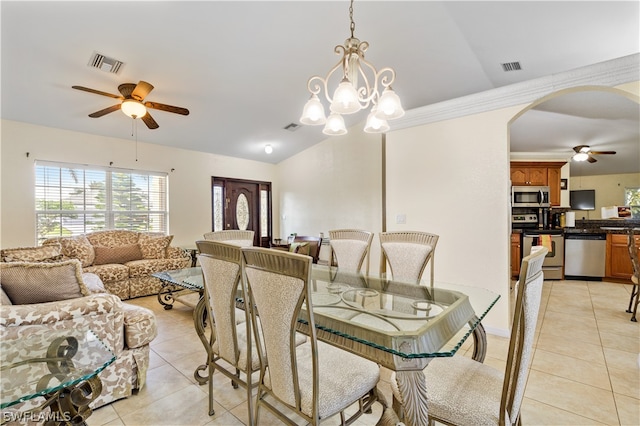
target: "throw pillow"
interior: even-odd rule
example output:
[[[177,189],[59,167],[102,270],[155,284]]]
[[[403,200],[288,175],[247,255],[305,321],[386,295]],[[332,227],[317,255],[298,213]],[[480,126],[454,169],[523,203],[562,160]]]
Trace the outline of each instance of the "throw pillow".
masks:
[[[82,279],[85,285],[90,293],[107,293],[107,290],[105,289],[103,281],[101,280],[99,276],[93,273],[85,272],[87,273],[82,273]]]
[[[3,289],[13,304],[32,304],[77,298],[90,294],[82,279],[82,267],[80,261],[76,259],[54,263],[34,263],[24,262],[0,263],[0,281]]]
[[[84,268],[93,264],[95,257],[94,248],[87,238],[83,235],[72,237],[63,237],[58,240],[61,245],[62,253],[67,257],[80,260]]]
[[[290,247],[290,252],[306,255],[310,255],[310,248],[309,243],[305,242],[301,243],[292,243]]]
[[[61,246],[59,243],[49,244],[49,245],[34,247],[26,247],[5,249],[1,250],[0,255],[3,262],[49,262],[62,260]]]
[[[93,263],[94,265],[113,264],[123,264],[130,261],[143,259],[142,253],[138,244],[131,244],[115,247],[110,247],[94,246],[95,258]]]
[[[139,238],[138,243],[144,259],[162,259],[166,258],[166,250],[173,238],[173,235],[163,236],[156,236],[144,234],[141,234]]]

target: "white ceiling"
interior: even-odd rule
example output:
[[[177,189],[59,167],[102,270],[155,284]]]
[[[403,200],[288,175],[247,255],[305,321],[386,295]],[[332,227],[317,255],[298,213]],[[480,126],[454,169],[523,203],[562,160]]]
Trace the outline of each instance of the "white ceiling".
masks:
[[[146,80],[156,87],[145,100],[189,108],[189,117],[156,110],[151,111],[160,128],[153,131],[138,123],[138,141],[276,163],[325,139],[320,127],[302,126],[293,133],[282,128],[297,120],[309,95],[305,86],[310,75],[325,75],[339,59],[332,49],[349,37],[348,0],[338,1],[221,1],[61,2],[1,1],[1,118],[117,138],[133,139],[130,119],[117,111],[95,120],[86,115],[117,103],[115,99],[70,89],[74,84],[116,94],[118,84]],[[407,110],[640,52],[640,9],[638,1],[547,1],[541,2],[363,1],[354,3],[355,36],[370,43],[366,58],[379,68],[391,65],[398,75],[394,87]],[[513,152],[568,152],[577,144],[590,144],[594,150],[613,149],[623,153],[625,139],[637,154],[598,157],[598,167],[623,157],[640,159],[637,104],[626,111],[625,120],[593,120],[585,126],[585,112],[574,109],[575,102],[546,103],[515,122],[510,136]],[[125,62],[117,76],[86,66],[94,51]],[[519,61],[523,70],[504,73],[500,63]],[[346,125],[354,125],[366,119],[365,111],[351,116]],[[267,142],[275,148],[272,155],[263,153]],[[590,104],[577,98],[578,105]]]

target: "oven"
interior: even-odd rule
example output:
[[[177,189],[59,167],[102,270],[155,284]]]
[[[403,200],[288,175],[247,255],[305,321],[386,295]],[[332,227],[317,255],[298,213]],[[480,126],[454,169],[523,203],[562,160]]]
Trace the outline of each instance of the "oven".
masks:
[[[549,250],[543,263],[543,271],[545,279],[559,280],[563,280],[564,252],[564,236],[562,230],[525,230],[523,233],[523,257],[528,256],[531,252],[531,247],[538,245],[546,245]]]

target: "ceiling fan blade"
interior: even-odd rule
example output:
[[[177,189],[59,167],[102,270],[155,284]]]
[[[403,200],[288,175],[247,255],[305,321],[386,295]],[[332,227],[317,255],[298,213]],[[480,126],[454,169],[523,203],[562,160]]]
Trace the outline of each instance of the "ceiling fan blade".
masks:
[[[590,154],[594,154],[598,155],[603,154],[616,154],[616,151],[590,151]]]
[[[593,163],[597,162],[597,159],[596,159],[590,155],[587,159],[587,160],[589,163]]]
[[[579,145],[574,147],[573,146],[573,150],[577,153],[581,152],[584,148],[589,148],[589,146],[585,145]]]
[[[150,129],[156,129],[160,126],[157,123],[148,112],[140,119],[146,124],[146,126]]]
[[[156,109],[160,110],[179,114],[184,115],[189,115],[189,110],[185,108],[158,103],[152,102],[145,102],[145,106],[148,108]]]
[[[107,114],[118,110],[121,108],[121,104],[117,104],[112,106],[93,113],[88,115],[90,116],[88,117],[97,118],[101,117]]]
[[[135,84],[131,83],[123,83],[118,86],[118,89],[124,98],[131,98],[131,95],[136,86]]]
[[[73,90],[74,89],[80,90],[92,93],[110,97],[118,99],[122,99],[122,96],[116,95],[101,91],[81,86],[72,86]]]
[[[139,82],[135,87],[132,93],[131,92],[131,97],[136,100],[141,101],[153,90],[154,86],[147,82],[143,81],[139,81]]]

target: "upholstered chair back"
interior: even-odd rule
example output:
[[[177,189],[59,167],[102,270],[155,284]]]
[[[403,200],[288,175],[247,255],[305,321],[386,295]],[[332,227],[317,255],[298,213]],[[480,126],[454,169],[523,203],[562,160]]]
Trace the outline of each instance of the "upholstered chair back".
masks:
[[[334,257],[338,268],[342,270],[360,272],[366,259],[365,275],[369,273],[369,253],[371,244],[373,237],[373,233],[368,231],[349,229],[343,229],[339,230],[330,230],[329,233],[332,258]]]

